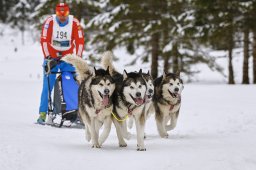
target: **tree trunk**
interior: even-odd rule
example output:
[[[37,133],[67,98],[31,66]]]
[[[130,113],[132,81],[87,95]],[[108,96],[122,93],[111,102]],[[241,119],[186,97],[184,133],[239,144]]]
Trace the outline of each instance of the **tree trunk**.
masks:
[[[25,44],[24,37],[24,30],[21,30],[21,34],[22,44],[23,46]]]
[[[249,76],[248,72],[249,68],[248,64],[249,62],[249,31],[250,30],[246,29],[244,31],[244,56],[243,67],[243,71],[242,84],[249,84]]]
[[[227,36],[229,36],[228,47],[228,84],[235,84],[234,77],[233,66],[232,62],[233,56],[232,56],[234,40],[233,39],[233,32],[231,27],[230,34]]]
[[[174,44],[173,49],[173,56],[172,54],[173,58],[173,73],[176,73],[179,69],[179,59],[178,54],[179,56],[178,49],[178,45],[176,44]]]
[[[81,20],[83,13],[84,7],[82,1],[81,1],[77,3],[77,16],[76,14],[77,19],[81,22]]]
[[[157,78],[158,74],[158,63],[159,47],[159,35],[158,33],[154,33],[152,36],[151,43],[152,49],[151,56],[152,54],[151,58],[152,56],[151,70],[151,74],[153,78],[153,79]]]
[[[163,55],[164,59],[164,72],[167,73],[169,72],[169,57],[168,53],[164,53]]]
[[[170,56],[168,55],[171,53],[167,52],[163,52],[164,64],[164,72],[167,73],[169,72],[169,60]],[[163,33],[163,43],[165,47],[168,43],[168,31],[166,28]]]
[[[234,77],[233,68],[232,59],[233,57],[232,56],[233,48],[229,48],[228,53],[228,73],[229,71],[228,80],[228,84],[235,84]]]
[[[253,35],[253,83],[256,84],[256,30],[254,30]]]

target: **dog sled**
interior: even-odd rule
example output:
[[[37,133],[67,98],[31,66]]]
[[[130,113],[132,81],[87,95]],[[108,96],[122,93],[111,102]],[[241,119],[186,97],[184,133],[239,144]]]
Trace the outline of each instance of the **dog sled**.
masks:
[[[62,127],[83,128],[83,125],[78,115],[78,90],[79,86],[75,78],[75,72],[65,71],[59,72],[61,71],[55,72],[49,71],[47,78],[48,84],[48,117],[46,123],[48,125],[61,128]],[[53,96],[51,95],[50,90],[50,84],[49,75],[52,74],[56,74],[57,77],[54,86]],[[55,66],[51,66],[52,69]]]

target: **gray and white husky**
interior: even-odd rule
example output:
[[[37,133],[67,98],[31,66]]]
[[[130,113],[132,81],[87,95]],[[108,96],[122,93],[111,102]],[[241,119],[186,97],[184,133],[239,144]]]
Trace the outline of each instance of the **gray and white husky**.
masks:
[[[155,117],[158,131],[161,137],[163,137],[168,138],[168,134],[167,131],[174,129],[176,126],[180,108],[181,104],[181,93],[184,87],[183,82],[180,78],[180,77],[179,73],[175,74],[171,73],[166,74],[165,72],[162,76],[154,80],[155,94],[153,98],[154,105],[155,111]],[[167,123],[170,121],[170,124]]]
[[[152,101],[154,93],[154,90],[153,79],[151,75],[148,70],[148,73],[142,73],[144,79],[146,83],[147,89],[146,96],[145,94],[145,99],[144,112],[146,119],[149,118],[152,113],[154,113],[153,105],[153,101]],[[134,120],[132,116],[130,116],[129,119],[128,123],[128,127],[131,129],[133,126],[133,120]],[[146,136],[147,135],[143,136],[146,137]]]
[[[108,67],[106,70],[102,69],[94,69],[87,64],[86,61],[76,56],[69,55],[61,59],[71,64],[75,67],[77,75],[77,79],[78,79],[80,83],[79,92],[79,107],[78,111],[82,120],[86,127],[86,138],[89,142],[92,138],[92,147],[100,148],[110,133],[112,121],[111,119],[111,115],[113,107],[112,102],[112,95],[114,91],[115,87],[114,79],[111,76]],[[99,138],[99,131],[104,123],[104,128]]]
[[[124,70],[123,75],[116,71],[113,65],[113,53],[108,51],[103,54],[102,59],[102,64],[103,68],[109,67],[110,74],[114,79],[116,83],[116,87],[115,91],[113,95],[113,112],[114,116],[112,118],[114,125],[115,125],[120,147],[126,147],[127,145],[125,141],[124,142],[125,132],[127,129],[126,119],[128,115],[133,116],[135,120],[137,135],[137,151],[145,151],[146,149],[144,145],[144,135],[145,119],[145,115],[143,114],[144,104],[145,103],[144,98],[147,90],[146,83],[142,75],[142,69],[138,72],[132,72],[128,73]]]

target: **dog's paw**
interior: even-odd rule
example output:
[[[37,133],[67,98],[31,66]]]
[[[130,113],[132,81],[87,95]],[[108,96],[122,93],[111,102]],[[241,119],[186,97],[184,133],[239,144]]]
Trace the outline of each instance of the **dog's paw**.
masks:
[[[164,136],[165,139],[166,137],[166,139],[170,136],[166,133]]]
[[[102,147],[98,144],[94,144],[93,143],[92,148],[100,148]]]
[[[123,144],[119,144],[119,147],[127,147],[127,144],[125,143],[121,143]]]
[[[166,140],[169,136],[167,133],[165,134],[160,134],[161,138],[166,138]]]
[[[146,148],[144,147],[140,147],[137,143],[137,151],[146,151]]]
[[[137,151],[146,151],[146,148],[139,148],[138,146]]]

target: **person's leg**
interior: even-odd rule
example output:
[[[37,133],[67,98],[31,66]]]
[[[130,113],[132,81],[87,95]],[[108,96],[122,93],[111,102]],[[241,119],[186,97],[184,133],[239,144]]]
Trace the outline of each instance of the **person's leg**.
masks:
[[[49,77],[50,87],[50,91],[52,91],[56,78],[56,75],[55,74],[51,74],[47,75],[46,76],[45,71],[43,71],[43,86],[41,96],[41,98],[39,110],[40,116],[42,112],[43,114],[47,113],[48,109],[48,95],[49,97],[48,90],[48,75]],[[51,70],[55,72],[58,71],[58,66],[55,67]],[[46,63],[46,62],[45,60],[43,66],[44,67]]]

